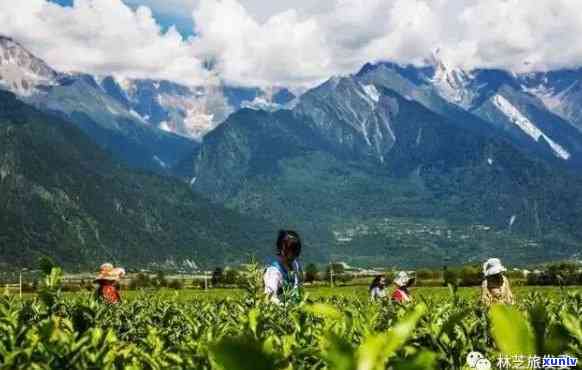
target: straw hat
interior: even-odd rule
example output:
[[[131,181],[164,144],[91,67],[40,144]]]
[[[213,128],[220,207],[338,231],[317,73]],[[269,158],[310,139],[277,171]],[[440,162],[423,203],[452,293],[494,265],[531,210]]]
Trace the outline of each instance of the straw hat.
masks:
[[[500,259],[496,258],[489,258],[483,265],[483,273],[485,277],[486,277],[498,274],[506,271],[506,269],[501,263]]]
[[[112,270],[113,270],[114,267],[113,264],[109,263],[103,263],[100,267],[100,271],[103,272],[108,272]]]
[[[121,268],[122,267],[118,267],[113,269],[113,273],[120,277],[118,278],[122,278],[124,277],[126,273],[125,269]]]
[[[100,266],[100,270],[98,275],[95,280],[105,280],[116,281],[123,277],[125,274],[125,270],[122,268],[114,268],[112,264],[110,263],[105,263]]]
[[[412,279],[410,275],[406,272],[405,271],[402,271],[398,272],[394,280],[393,281],[397,286],[402,287],[406,286],[410,281]]]

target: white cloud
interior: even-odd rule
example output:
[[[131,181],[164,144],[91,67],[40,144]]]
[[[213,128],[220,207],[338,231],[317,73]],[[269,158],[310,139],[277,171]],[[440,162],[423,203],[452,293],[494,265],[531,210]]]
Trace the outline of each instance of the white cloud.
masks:
[[[257,85],[310,85],[335,74],[353,73],[365,62],[388,59],[406,63],[421,63],[438,47],[449,63],[467,68],[484,67],[498,67],[521,71],[527,70],[582,66],[582,43],[578,43],[578,35],[582,34],[582,16],[580,0],[361,0],[283,1],[241,0],[125,0],[129,5],[139,3],[151,6],[157,12],[167,14],[185,14],[192,10],[197,37],[184,41],[173,29],[164,34],[146,7],[133,11],[118,0],[77,0],[74,8],[67,9],[39,0],[20,1],[0,0],[0,32],[11,34],[58,68],[165,78],[193,83],[208,78],[200,66],[200,61],[209,58],[216,60],[216,73],[231,83]]]
[[[172,28],[163,33],[148,7],[138,7],[134,12],[119,0],[76,0],[73,7],[63,7],[44,0],[29,0],[16,2],[11,0],[0,0],[0,32],[13,37],[58,70],[87,72],[99,74],[113,74],[126,77],[167,79],[192,84],[201,83],[207,78],[191,42],[183,40],[182,36]]]
[[[582,44],[577,40],[582,31],[582,14],[579,0],[494,0],[344,0],[326,1],[317,9],[302,8],[298,11],[288,10],[268,16],[264,22],[257,22],[252,5],[245,9],[240,3],[248,4],[249,0],[199,0],[199,8],[193,13],[201,38],[201,45],[219,60],[219,71],[229,80],[281,83],[311,83],[335,74],[352,73],[367,61],[387,60],[419,64],[429,59],[431,53],[437,48],[448,63],[466,68],[495,67],[519,71],[582,66]]]
[[[273,15],[265,23],[258,23],[236,0],[208,1],[203,0],[194,14],[197,38],[196,46],[207,55],[216,57],[218,62],[217,67],[220,75],[227,81],[253,85],[276,84],[284,85],[309,83],[327,75],[333,66],[329,49],[325,43],[326,32],[314,18],[301,19],[295,10],[289,10]]]
[[[263,22],[273,15],[282,12],[293,9],[302,14],[312,14],[334,8],[336,0],[320,0],[316,1],[310,0],[295,0],[291,1],[277,0],[239,0],[238,2],[259,22]],[[177,17],[182,17],[189,14],[200,5],[201,0],[123,0],[125,3],[133,6],[138,5],[144,5],[150,7],[153,11]]]

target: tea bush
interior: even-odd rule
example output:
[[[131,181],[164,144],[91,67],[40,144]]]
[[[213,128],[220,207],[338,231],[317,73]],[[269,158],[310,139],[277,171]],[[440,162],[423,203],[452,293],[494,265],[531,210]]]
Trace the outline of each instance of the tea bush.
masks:
[[[182,291],[175,291],[172,298],[143,293],[134,299],[115,306],[99,304],[88,295],[64,296],[54,289],[57,277],[49,276],[43,283],[43,295],[25,301],[5,296],[0,298],[0,369],[226,369],[231,370],[288,369],[463,369],[468,352],[479,351],[492,361],[501,354],[565,354],[582,357],[582,294],[565,292],[551,299],[538,293],[531,293],[514,307],[497,306],[488,311],[471,299],[457,295],[453,288],[448,296],[419,298],[415,304],[403,306],[387,302],[375,303],[355,297],[335,296],[313,299],[306,295],[298,304],[279,306],[268,303],[261,297],[258,286],[250,279],[245,293],[238,298],[177,300]]]

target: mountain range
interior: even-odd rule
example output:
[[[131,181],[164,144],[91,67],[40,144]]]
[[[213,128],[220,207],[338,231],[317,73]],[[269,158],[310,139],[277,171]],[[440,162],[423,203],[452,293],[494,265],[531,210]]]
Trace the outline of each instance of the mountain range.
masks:
[[[468,72],[447,67],[442,61],[424,67],[402,66],[392,63],[367,64],[355,75],[333,78],[303,94],[292,110],[269,112],[239,110],[205,137],[194,165],[193,188],[218,202],[250,215],[264,215],[278,223],[295,225],[333,259],[369,264],[439,265],[448,261],[478,261],[495,254],[515,264],[552,259],[579,258],[581,229],[579,213],[582,190],[579,173],[582,136],[576,123],[564,118],[580,116],[579,112],[558,115],[555,106],[574,107],[566,102],[551,107],[531,91],[536,85],[532,75],[522,76],[499,70],[477,70]],[[562,96],[558,87],[547,87],[551,80],[537,76],[555,96]]]
[[[294,100],[294,95],[286,89],[276,87],[265,89],[229,86],[222,84],[190,87],[164,80],[134,79],[76,73],[60,73],[11,38],[0,35],[0,86],[16,94],[25,102],[45,111],[60,114],[63,118],[73,121],[87,134],[103,148],[133,167],[148,169],[167,175],[184,158],[195,153],[203,136],[226,118],[229,114],[243,106],[276,109]]]
[[[203,197],[192,192],[186,184],[176,179],[144,171],[132,170],[96,145],[75,125],[58,117],[49,115],[19,101],[12,93],[0,91],[0,217],[0,264],[4,270],[20,267],[32,267],[40,256],[51,256],[60,264],[68,267],[92,268],[106,260],[132,267],[169,260],[176,262],[193,261],[199,266],[210,267],[243,260],[251,253],[264,257],[269,253],[274,226],[263,220],[242,216],[221,206],[212,204]]]
[[[495,69],[464,70],[451,66],[437,54],[420,67],[386,62],[368,63],[353,75],[334,77],[298,96],[283,87],[263,89],[223,85],[189,87],[172,82],[57,72],[9,37],[0,37],[0,86],[14,93],[23,105],[33,106],[42,121],[72,122],[99,146],[90,148],[104,158],[110,155],[109,166],[124,171],[102,170],[106,177],[123,172],[128,183],[144,177],[141,193],[124,195],[136,201],[146,194],[163,198],[168,188],[194,190],[187,204],[201,205],[225,220],[203,226],[204,211],[194,233],[208,236],[208,245],[223,245],[217,250],[205,246],[198,249],[205,260],[218,261],[250,252],[264,253],[272,229],[282,227],[297,228],[307,242],[307,257],[319,260],[341,260],[364,265],[416,266],[479,261],[494,255],[515,264],[560,259],[580,258],[582,193],[582,112],[578,102],[582,69],[519,74]],[[132,253],[142,254],[136,262],[188,254],[176,241],[189,221],[180,221],[184,212],[163,203],[165,217],[174,220],[165,237],[174,239],[172,250],[163,250],[137,236],[137,221],[115,223],[135,238],[129,250],[119,245],[111,231],[105,245],[115,245],[124,260],[132,260]],[[228,240],[241,240],[240,234],[218,236],[225,230],[247,230],[254,240],[239,253],[227,254]],[[12,229],[13,242],[6,252],[22,242],[23,230]],[[31,213],[40,206],[29,202],[19,212]],[[73,142],[61,150],[82,151]],[[65,177],[55,162],[45,165]],[[23,222],[23,217],[10,219],[13,226]],[[70,230],[58,240],[73,238]],[[105,221],[97,230],[113,227]],[[65,208],[54,207],[53,217]],[[102,185],[114,195],[119,190]],[[65,252],[56,248],[54,253],[63,257]],[[66,248],[70,253],[79,239]],[[160,175],[144,174],[142,168]],[[74,169],[79,175],[88,169]],[[98,210],[86,208],[86,215]],[[18,122],[18,113],[9,119]],[[25,161],[21,168],[33,165]]]

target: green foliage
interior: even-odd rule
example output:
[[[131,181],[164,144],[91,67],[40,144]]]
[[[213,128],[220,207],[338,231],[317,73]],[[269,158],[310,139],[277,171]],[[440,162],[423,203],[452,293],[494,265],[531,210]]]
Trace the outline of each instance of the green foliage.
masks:
[[[483,278],[482,275],[481,270],[479,266],[465,266],[459,271],[460,286],[476,286],[481,284]]]
[[[43,256],[38,259],[37,264],[38,268],[41,272],[44,275],[48,275],[50,274],[53,267],[57,267],[56,263],[54,261],[51,257],[47,256]]]
[[[168,285],[168,281],[166,277],[166,275],[164,271],[161,270],[157,272],[154,282],[157,287],[167,287]]]
[[[450,286],[448,285],[457,286],[459,283],[459,276],[458,272],[452,269],[445,269],[443,273],[443,281],[445,286]]]
[[[337,263],[330,263],[326,267],[324,278],[325,281],[329,281],[333,278],[333,283],[344,283],[350,280],[350,277],[346,274],[345,269],[343,264]]]
[[[582,284],[582,265],[578,263],[566,262],[562,262],[560,263],[555,263],[545,266],[544,270],[536,273],[529,273],[527,277],[527,285],[558,285],[562,286],[567,285],[578,285]]]
[[[535,353],[535,339],[533,331],[526,319],[518,310],[504,305],[496,305],[491,308],[490,315],[492,327],[492,334],[501,351],[506,354],[511,355],[520,355],[518,354],[529,355]]]
[[[246,214],[264,217],[281,225],[293,225],[310,245],[301,253],[313,261],[339,260],[362,266],[396,265],[406,267],[442,265],[449,258],[448,264],[465,263],[468,259],[482,261],[492,256],[500,257],[505,263],[527,263],[568,258],[578,252],[582,238],[582,176],[565,171],[559,166],[536,159],[493,137],[466,130],[468,122],[453,122],[401,97],[392,97],[397,108],[390,124],[398,140],[383,154],[384,161],[374,161],[372,153],[362,154],[371,148],[346,133],[353,129],[342,114],[331,116],[333,124],[320,127],[308,118],[286,111],[272,113],[242,110],[232,115],[218,128],[205,137],[202,151],[204,155],[198,157],[196,189],[212,198]],[[334,110],[331,95],[320,98],[312,108],[324,116]],[[413,143],[422,131],[423,144],[418,146]],[[512,215],[517,216],[513,225],[507,226]],[[343,140],[337,140],[342,133],[348,136]],[[488,164],[488,158],[494,158],[494,164]]]
[[[227,338],[222,339],[219,343],[212,347],[211,352],[211,356],[220,369],[229,370],[271,370],[275,368],[275,361],[274,357],[263,350],[261,343],[251,338]],[[245,361],[241,359],[248,359]]]
[[[171,292],[164,296],[134,292],[134,297],[117,306],[102,305],[92,300],[87,293],[67,297],[59,296],[48,304],[38,300],[22,301],[5,296],[0,298],[0,363],[6,369],[229,369],[343,369],[348,370],[375,369],[463,369],[467,353],[478,350],[491,360],[504,353],[570,354],[579,358],[582,354],[582,295],[578,292],[548,296],[535,294],[522,298],[515,307],[495,306],[489,314],[476,305],[475,301],[455,292],[451,296],[433,294],[418,296],[419,304],[407,306],[372,303],[365,297],[332,295],[281,307],[250,296],[219,298],[198,298],[180,299],[183,293]],[[48,287],[58,287],[58,271],[54,270],[54,275],[42,284]],[[250,264],[243,276],[250,277],[253,269]]]
[[[226,270],[223,281],[225,284],[232,285],[237,284],[239,281],[239,271],[231,268]]]
[[[131,279],[129,287],[132,289],[146,288],[152,286],[153,282],[149,275],[142,272],[141,272]]]
[[[41,285],[39,291],[39,297],[44,304],[50,309],[54,309],[57,304],[60,300],[61,296],[62,280],[62,270],[58,267],[52,267],[49,274],[45,275],[41,281]]]
[[[242,284],[243,288],[248,296],[254,299],[256,299],[260,297],[263,291],[263,267],[252,257],[250,261],[246,266],[246,268],[242,275]]]
[[[419,280],[423,280],[434,279],[438,277],[438,274],[435,274],[435,272],[429,269],[423,268],[416,271],[417,277]]]
[[[178,279],[173,279],[169,281],[167,285],[169,289],[179,290],[184,288],[184,284],[182,280]]]
[[[124,265],[145,266],[153,261],[162,261],[169,257],[179,260],[195,258],[198,265],[230,263],[243,260],[247,253],[254,252],[259,258],[267,255],[271,237],[277,228],[268,222],[251,217],[247,217],[210,202],[203,196],[193,193],[187,183],[180,180],[129,169],[96,145],[73,124],[39,111],[19,101],[14,95],[0,91],[0,146],[2,153],[0,192],[0,252],[8,269],[35,266],[39,258],[50,254],[61,266],[94,270],[99,263],[108,260]],[[248,235],[253,235],[253,250],[233,246],[248,245]],[[49,271],[48,262],[44,270]]]
[[[224,279],[224,273],[222,268],[218,267],[213,270],[211,278],[211,282],[213,286],[217,286],[222,283],[223,283]]]
[[[353,275],[348,273],[342,273],[334,276],[335,281],[341,284],[346,284],[353,280]]]
[[[310,263],[306,266],[305,271],[305,281],[308,282],[313,282],[319,279],[319,273],[318,269],[316,265],[312,263]]]

